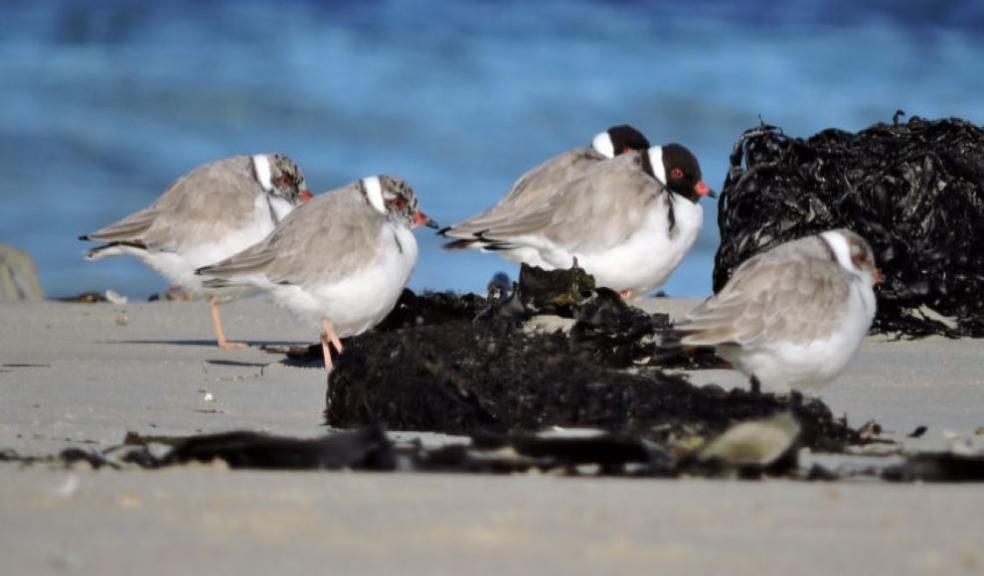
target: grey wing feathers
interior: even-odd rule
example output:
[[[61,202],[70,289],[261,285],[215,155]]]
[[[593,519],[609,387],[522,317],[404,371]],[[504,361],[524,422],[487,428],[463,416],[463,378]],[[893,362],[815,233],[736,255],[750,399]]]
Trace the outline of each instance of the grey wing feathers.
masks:
[[[554,218],[549,207],[545,207],[533,212],[529,212],[510,219],[496,220],[488,223],[483,231],[476,235],[482,238],[491,240],[507,241],[511,238],[539,230],[551,222]]]
[[[206,242],[214,242],[226,235],[252,223],[255,213],[254,200],[261,190],[252,175],[249,157],[239,156],[200,166],[177,180],[150,206],[83,238],[91,240],[111,242],[138,242],[150,250],[177,251]]]
[[[745,347],[754,347],[779,342],[807,342],[829,332],[834,323],[840,322],[843,311],[842,303],[848,298],[849,283],[835,262],[811,258],[771,258],[766,254],[761,254],[747,261],[735,273],[730,283],[719,293],[692,310],[675,329],[684,336],[680,341],[686,345],[710,345],[735,344]]]
[[[493,207],[460,223],[443,230],[442,234],[451,237],[467,239],[480,234],[484,230],[498,226],[528,211],[537,209],[549,200],[555,190],[568,181],[580,175],[605,158],[591,148],[579,148],[552,158],[524,173],[514,184],[508,193]]]
[[[153,223],[155,217],[152,208],[146,208],[128,216],[95,232],[82,237],[85,240],[108,242],[115,242],[132,241],[140,239]]]
[[[262,273],[276,257],[276,251],[265,246],[263,242],[217,263],[200,269],[195,273],[203,275],[228,278],[238,276]]]
[[[582,174],[599,162],[604,161],[604,157],[591,148],[578,148],[550,159],[533,168],[522,175],[499,205],[509,205],[515,208],[520,209],[536,206],[541,202],[549,199],[551,190]]]
[[[549,223],[553,218],[550,212],[550,206],[545,206],[535,211],[517,214],[511,217],[489,218],[477,224],[467,226],[465,229],[451,228],[444,230],[441,234],[459,239],[444,244],[443,247],[448,250],[459,250],[478,246],[486,250],[503,250],[517,247],[512,242],[512,238],[541,228]]]
[[[647,216],[646,205],[665,194],[658,182],[639,170],[626,165],[633,160],[624,155],[605,163],[577,178],[570,180],[540,208],[490,227],[481,234],[481,238],[504,243],[517,242],[521,244],[532,235],[541,236],[553,244],[575,251],[600,251],[616,245],[635,232]]]
[[[475,247],[479,247],[485,250],[508,250],[516,248],[523,244],[518,240],[521,236],[540,231],[555,218],[549,205],[532,212],[517,214],[510,218],[497,218],[483,221],[480,226],[469,227],[464,230],[453,228],[442,231],[443,235],[459,238],[443,245],[446,250],[459,250]]]
[[[150,207],[155,216],[153,224],[146,232],[144,240],[149,247],[165,250],[181,250],[200,243],[216,241],[226,235],[251,224],[255,216],[254,200],[261,191],[253,176],[249,157],[240,156],[204,165],[183,176]]]
[[[302,219],[302,212],[298,209],[291,212],[265,239],[242,251],[216,263],[197,270],[195,274],[214,277],[204,283],[209,287],[220,287],[235,283],[237,279],[249,276],[262,276],[275,283],[281,281],[274,278],[272,268],[277,259],[286,257],[290,252],[290,245],[295,229],[289,224],[294,220]]]
[[[292,211],[267,238],[255,245],[217,264],[201,269],[197,273],[231,281],[259,276],[274,284],[294,284],[305,285],[317,282],[328,282],[347,276],[375,257],[380,229],[385,218],[366,203],[354,185],[330,193],[318,195],[306,204]]]

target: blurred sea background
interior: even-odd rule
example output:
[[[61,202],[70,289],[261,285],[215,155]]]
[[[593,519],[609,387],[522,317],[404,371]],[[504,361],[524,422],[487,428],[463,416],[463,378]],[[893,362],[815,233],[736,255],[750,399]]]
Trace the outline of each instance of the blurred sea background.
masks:
[[[85,263],[79,236],[150,204],[175,179],[199,164],[241,153],[282,151],[300,163],[314,192],[325,191],[376,172],[402,175],[417,189],[422,209],[445,226],[491,206],[523,171],[559,152],[589,143],[592,136],[612,124],[632,123],[656,143],[677,141],[691,148],[701,161],[706,182],[720,191],[732,147],[742,131],[764,121],[804,138],[830,126],[852,131],[890,120],[897,109],[928,118],[955,116],[984,123],[984,3],[977,1],[748,0],[740,2],[479,1],[475,0],[326,2],[247,0],[172,0],[153,3],[130,1],[38,0],[0,3],[0,240],[30,251],[37,261],[48,298],[110,288],[140,300],[167,287],[166,281],[131,258]],[[422,250],[411,287],[480,292],[499,269],[515,276],[516,266],[489,253],[445,253],[430,230],[417,233]],[[705,227],[696,246],[663,289],[673,296],[709,295],[717,240],[716,205],[705,200]]]

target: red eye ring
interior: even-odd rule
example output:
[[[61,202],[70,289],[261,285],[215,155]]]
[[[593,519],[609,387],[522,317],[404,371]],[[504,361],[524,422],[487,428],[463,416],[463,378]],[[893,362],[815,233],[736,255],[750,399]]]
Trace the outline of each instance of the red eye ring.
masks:
[[[683,178],[684,174],[681,168],[673,168],[670,173],[672,178],[676,179],[680,179]]]

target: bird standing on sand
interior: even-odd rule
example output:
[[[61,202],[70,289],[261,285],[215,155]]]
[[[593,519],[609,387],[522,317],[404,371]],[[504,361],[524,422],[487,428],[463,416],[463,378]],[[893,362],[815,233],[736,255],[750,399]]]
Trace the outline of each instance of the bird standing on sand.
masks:
[[[392,176],[372,176],[317,197],[291,214],[263,241],[225,260],[198,270],[198,274],[213,278],[204,283],[209,288],[251,286],[269,292],[276,302],[320,329],[325,368],[330,371],[332,367],[330,344],[341,354],[341,337],[357,335],[379,323],[395,305],[416,264],[418,249],[412,230],[421,225],[437,228],[437,224],[418,209],[414,191],[404,180]]]
[[[883,280],[876,268],[872,249],[862,237],[846,229],[838,229],[788,242],[754,256],[739,266],[721,291],[694,309],[675,327],[683,345],[714,346],[719,354],[750,377],[753,393],[762,388],[771,392],[801,391],[820,388],[836,378],[855,355],[875,316],[876,304],[873,285]]]
[[[681,144],[668,144],[625,153],[595,165],[584,173],[543,192],[546,198],[537,205],[506,210],[499,218],[476,225],[472,219],[463,226],[453,226],[443,231],[443,235],[460,238],[444,245],[449,250],[472,248],[498,252],[508,259],[549,270],[570,268],[575,262],[594,277],[598,285],[617,290],[627,297],[649,291],[664,283],[695,241],[702,225],[703,212],[698,200],[703,196],[715,196],[702,179],[699,163],[694,155]]]
[[[467,220],[442,230],[440,234],[454,238],[469,239],[499,224],[505,223],[542,205],[550,199],[560,185],[584,173],[600,163],[625,153],[649,148],[650,144],[644,135],[632,126],[621,125],[612,127],[594,136],[591,146],[574,149],[549,159],[525,173],[517,180],[504,198],[492,208]]]
[[[228,257],[263,239],[293,209],[311,197],[300,168],[283,154],[259,154],[252,156],[238,156],[206,164],[181,177],[150,206],[80,239],[107,243],[87,251],[87,260],[98,260],[109,256],[132,255],[167,278],[170,282],[194,295],[206,295],[209,299],[218,346],[225,349],[247,347],[244,343],[228,342],[223,331],[218,304],[246,295],[245,290],[216,290],[203,287],[201,278],[194,274],[196,269]]]

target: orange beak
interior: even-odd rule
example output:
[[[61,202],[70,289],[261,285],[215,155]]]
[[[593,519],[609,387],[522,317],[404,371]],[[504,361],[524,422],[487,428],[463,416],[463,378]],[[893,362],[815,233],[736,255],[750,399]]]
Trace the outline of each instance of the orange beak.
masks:
[[[885,275],[880,272],[877,268],[874,272],[873,277],[875,285],[876,284],[880,284],[884,283],[886,279]]]
[[[436,222],[421,211],[417,210],[414,214],[414,222],[416,226],[424,226],[436,229],[440,227]]]
[[[712,190],[701,180],[695,185],[694,189],[697,194],[701,196],[706,196],[712,198],[716,198],[716,193]]]
[[[302,203],[310,201],[313,197],[313,194],[308,190],[303,190],[299,192],[299,196],[302,202]]]

